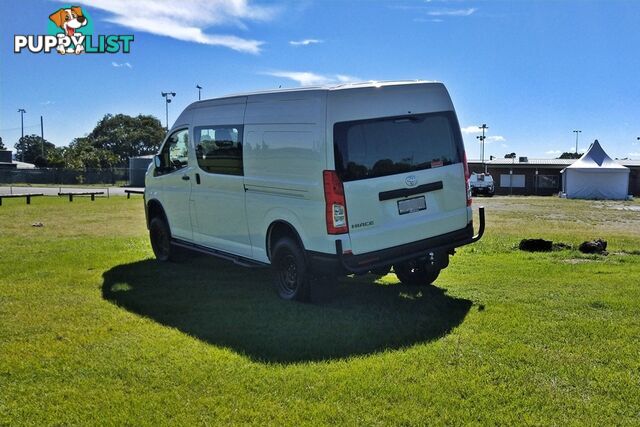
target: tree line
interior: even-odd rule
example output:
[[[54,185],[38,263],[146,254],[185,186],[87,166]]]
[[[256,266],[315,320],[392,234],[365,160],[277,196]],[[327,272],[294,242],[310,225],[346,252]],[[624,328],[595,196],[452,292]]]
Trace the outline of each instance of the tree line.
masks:
[[[66,147],[57,147],[52,143],[35,134],[23,136],[14,146],[17,160],[35,164],[38,167],[46,167],[76,169],[127,167],[128,163],[128,158],[142,155],[155,154],[164,138],[166,133],[159,120],[151,115],[139,115],[134,117],[123,114],[106,114],[88,135],[76,138]],[[0,137],[0,149],[6,149]]]

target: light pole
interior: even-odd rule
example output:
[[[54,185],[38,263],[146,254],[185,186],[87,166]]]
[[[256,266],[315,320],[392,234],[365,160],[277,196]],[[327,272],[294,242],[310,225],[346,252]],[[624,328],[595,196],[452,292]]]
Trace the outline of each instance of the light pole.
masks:
[[[41,114],[40,118],[41,136],[41,155],[43,159],[44,157],[44,141],[43,122],[43,117]]]
[[[579,133],[583,132],[580,130],[573,130],[573,131],[576,135],[576,149],[575,153],[578,154],[578,137]]]
[[[176,92],[161,92],[162,97],[166,98],[165,99],[166,113],[166,127],[167,133],[169,129],[168,122],[168,104],[171,103],[171,98],[176,96]]]
[[[21,141],[24,137],[24,126],[23,117],[26,112],[26,110],[21,108],[17,110],[21,115]],[[24,161],[24,149],[23,147],[22,153],[21,160]]]
[[[198,99],[200,102],[201,98],[201,92],[202,88],[201,86],[197,84],[196,87],[198,90]]]
[[[486,124],[482,124],[482,126],[477,127],[482,130],[482,134],[483,135],[475,137],[480,140],[481,144],[481,161],[484,167],[484,171],[486,174],[486,166],[484,162],[484,145],[486,137],[485,136],[485,130],[489,128]]]
[[[26,112],[26,110],[21,108],[17,110],[21,115],[21,137],[24,137],[24,129],[23,116]]]

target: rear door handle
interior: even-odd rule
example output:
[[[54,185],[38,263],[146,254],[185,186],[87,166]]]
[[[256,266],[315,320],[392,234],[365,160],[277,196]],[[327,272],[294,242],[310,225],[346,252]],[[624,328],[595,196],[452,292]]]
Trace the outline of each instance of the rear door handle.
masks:
[[[383,201],[388,200],[399,198],[408,197],[412,195],[424,193],[438,190],[443,189],[443,185],[442,181],[439,181],[421,185],[417,187],[392,190],[379,193],[379,201]]]
[[[196,173],[195,176],[196,180],[196,184],[200,184],[201,182],[199,173]]]
[[[190,178],[188,175],[183,175],[182,177],[182,181],[183,180],[187,181],[191,179]]]

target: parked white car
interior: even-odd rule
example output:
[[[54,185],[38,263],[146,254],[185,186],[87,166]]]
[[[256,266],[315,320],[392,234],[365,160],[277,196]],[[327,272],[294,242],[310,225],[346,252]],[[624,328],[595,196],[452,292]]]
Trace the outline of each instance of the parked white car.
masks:
[[[476,196],[478,194],[483,194],[487,196],[492,197],[495,193],[495,186],[493,178],[490,174],[486,173],[472,173],[470,179],[470,184],[472,192],[472,196]]]
[[[190,104],[179,116],[146,174],[145,204],[151,243],[158,261],[171,260],[176,247],[192,248],[248,266],[271,266],[276,270],[278,292],[283,299],[307,300],[312,286],[320,286],[324,281],[315,279],[370,272],[385,273],[393,266],[396,275],[405,284],[431,284],[456,248],[479,240],[484,229],[484,213],[481,207],[479,234],[473,235],[469,173],[459,125],[449,94],[443,84],[423,81],[376,82],[251,93],[200,101]]]

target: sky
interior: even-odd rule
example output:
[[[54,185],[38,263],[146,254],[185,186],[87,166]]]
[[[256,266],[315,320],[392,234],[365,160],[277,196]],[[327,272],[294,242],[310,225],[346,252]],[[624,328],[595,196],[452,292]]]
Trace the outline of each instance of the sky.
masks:
[[[24,109],[25,134],[40,133],[40,115],[44,117],[44,137],[58,146],[68,145],[75,138],[88,134],[106,113],[151,114],[165,122],[165,105],[161,91],[177,92],[169,108],[169,123],[199,95],[195,84],[201,85],[203,98],[263,89],[374,80],[421,79],[443,81],[453,98],[470,159],[480,159],[479,124],[488,124],[485,157],[514,153],[531,158],[553,158],[565,151],[575,151],[575,130],[580,130],[578,148],[583,151],[597,138],[611,157],[640,159],[640,1],[553,1],[409,0],[343,1],[321,0],[276,1],[222,0],[77,0],[89,16],[94,35],[134,35],[130,53],[64,55],[13,51],[14,35],[47,34],[50,14],[70,3],[53,0],[22,0],[18,14],[13,1],[0,0],[0,136],[11,149],[21,133],[19,107]]]

